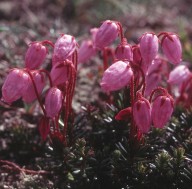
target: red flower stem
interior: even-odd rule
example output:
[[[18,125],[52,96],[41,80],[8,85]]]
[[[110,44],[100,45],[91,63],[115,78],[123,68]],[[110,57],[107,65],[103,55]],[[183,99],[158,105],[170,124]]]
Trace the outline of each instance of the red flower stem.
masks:
[[[43,112],[44,116],[46,116],[46,112],[44,107],[42,103],[39,95],[38,92],[35,82],[31,73],[28,69],[24,70],[27,72],[30,77],[31,80],[33,85],[34,89],[36,95],[40,106]]]
[[[135,98],[135,90],[134,75],[131,80],[130,89],[131,104],[132,110],[132,117],[130,131],[130,140],[131,142],[133,138],[134,139],[135,134],[135,130],[136,130],[134,121],[133,112],[133,106]]]
[[[137,65],[133,65],[133,67],[135,67],[137,72],[137,70],[141,73],[142,79],[142,81],[138,88],[139,91],[140,89],[143,85],[142,91],[142,95],[144,95],[145,87],[146,89],[145,75],[142,69]]]
[[[152,101],[152,99],[155,93],[159,91],[160,92],[162,92],[162,94],[167,95],[168,94],[167,90],[161,87],[157,87],[159,88],[154,89],[151,93],[149,100],[150,104]]]
[[[108,67],[108,57],[107,48],[106,46],[103,50],[103,66],[104,72]]]
[[[43,175],[47,175],[52,173],[43,170],[37,171],[26,169],[20,167],[14,163],[6,160],[0,160],[0,164],[2,165],[6,165],[8,166],[7,168],[11,170],[11,171],[16,170],[20,173],[23,173],[33,175],[40,175],[38,174]]]
[[[54,44],[50,41],[49,40],[45,40],[40,43],[44,44],[48,44],[52,47],[54,48]]]
[[[55,122],[56,130],[59,131],[59,126],[58,122],[59,120],[59,116],[56,116],[55,118]]]
[[[71,114],[72,108],[72,100],[74,92],[75,85],[76,81],[77,62],[78,60],[77,51],[75,51],[72,58],[73,64],[68,64],[68,70],[67,70],[69,81],[70,82],[66,83],[66,96],[65,107],[64,122],[63,137],[64,141],[64,145],[67,146],[67,135],[68,123],[68,119]]]
[[[69,84],[67,85],[66,96],[66,102],[65,107],[64,122],[63,136],[64,140],[64,145],[67,146],[67,135],[68,121],[69,107]]]
[[[117,23],[119,27],[119,30],[121,43],[123,43],[124,39],[123,29],[121,24],[122,23],[118,22]]]

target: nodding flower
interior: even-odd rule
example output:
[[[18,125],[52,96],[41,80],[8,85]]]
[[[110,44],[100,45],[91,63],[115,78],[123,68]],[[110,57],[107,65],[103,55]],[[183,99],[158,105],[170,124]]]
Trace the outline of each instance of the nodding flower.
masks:
[[[35,42],[31,43],[26,53],[25,58],[25,64],[26,68],[32,69],[36,69],[39,68],[44,61],[46,57],[47,53],[47,48],[40,42]]]
[[[119,24],[118,26],[117,22],[109,20],[105,20],[107,21],[104,21],[102,25],[101,25],[97,31],[97,34],[96,32],[94,43],[95,47],[101,50],[105,47],[109,46],[117,37],[119,34]]]
[[[15,68],[10,71],[2,87],[2,98],[5,102],[10,103],[17,100],[22,97],[23,94],[25,94],[26,90],[27,89],[30,82],[30,78],[29,76],[24,70]]]
[[[129,84],[133,75],[133,72],[129,64],[129,62],[119,61],[118,61],[114,63],[104,72],[102,80],[100,84],[102,89],[106,92],[115,91],[121,89]]]
[[[37,94],[35,93],[34,84],[35,84],[37,89],[38,95],[40,95],[45,85],[45,77],[41,72],[35,71],[31,71],[31,76],[33,77],[34,85],[33,83],[31,79],[31,77],[28,85],[28,86],[26,90],[22,96],[23,101],[27,103],[30,103],[36,99],[37,99]]]
[[[136,124],[141,133],[148,133],[150,129],[151,125],[151,107],[149,101],[146,99],[140,94],[139,94],[136,101],[134,102],[133,107],[133,117]]]
[[[163,32],[158,36],[163,35],[163,37],[161,41],[161,44],[163,52],[167,58],[172,64],[176,65],[180,63],[182,59],[182,48],[179,37],[175,34],[173,33]]]
[[[181,84],[188,79],[191,75],[191,73],[187,66],[183,65],[180,65],[176,67],[170,72],[169,76],[168,83],[173,84],[179,85]]]
[[[147,64],[147,66],[150,66],[152,62],[155,58],[157,55],[159,45],[158,38],[155,34],[151,33],[145,33],[145,35],[144,33],[140,39],[140,49],[141,55],[143,59],[145,64]]]
[[[170,119],[173,112],[173,100],[171,96],[169,95],[160,95],[162,96],[158,96],[154,101],[152,105],[152,120],[154,127],[159,128],[163,128],[165,125],[169,120]]]
[[[84,63],[90,59],[90,58],[96,54],[96,50],[93,45],[93,42],[90,40],[86,40],[82,42],[78,51],[78,62],[80,63]]]
[[[52,60],[52,64],[54,65],[58,63],[58,62],[62,62],[69,58],[75,51],[77,47],[77,43],[74,37],[70,35],[64,34],[60,36],[57,40],[54,46],[54,48]]]
[[[62,101],[63,97],[62,95],[62,91],[55,87],[51,87],[53,88],[50,88],[45,98],[45,104],[46,116],[50,118],[53,118],[58,115],[61,109],[62,105]]]
[[[120,43],[117,47],[115,51],[115,58],[118,60],[122,60],[133,61],[133,54],[131,45],[130,45],[125,41],[124,43]]]

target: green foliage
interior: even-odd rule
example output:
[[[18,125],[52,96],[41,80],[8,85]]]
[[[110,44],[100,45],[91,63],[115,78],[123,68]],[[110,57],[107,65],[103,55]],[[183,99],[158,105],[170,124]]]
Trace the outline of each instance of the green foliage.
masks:
[[[192,112],[182,113],[178,111],[164,130],[154,129],[148,134],[144,136],[140,143],[135,144],[129,140],[129,124],[122,121],[115,121],[114,117],[118,110],[113,106],[109,105],[102,109],[84,107],[84,113],[80,114],[75,122],[75,126],[73,131],[75,140],[71,147],[64,148],[62,152],[58,153],[53,150],[51,155],[49,151],[49,160],[45,161],[50,163],[45,166],[54,173],[54,183],[56,187],[61,188],[65,186],[69,188],[88,188],[92,189],[103,188],[112,188],[116,189],[123,188],[157,188],[186,189],[192,187],[192,157],[191,150],[192,146],[191,127]]]
[[[38,143],[38,138],[35,139],[36,142],[30,142],[34,136],[34,132],[22,130],[24,128],[15,127],[14,131],[8,131],[12,133],[11,140],[9,144],[10,148],[20,145],[14,153],[15,157],[20,157],[20,152],[34,149],[35,145],[37,150],[43,153],[36,153],[36,158],[31,157],[37,170],[44,170],[48,171],[52,174],[46,178],[52,184],[50,188],[100,189],[107,188],[119,189],[122,188],[131,188],[146,189],[153,188],[187,189],[192,187],[192,111],[188,111],[184,112],[177,109],[172,119],[164,129],[158,129],[152,128],[150,132],[144,136],[140,142],[135,142],[129,139],[129,135],[130,123],[123,121],[116,121],[114,118],[118,111],[122,108],[123,98],[117,96],[118,102],[116,106],[109,105],[99,108],[91,106],[83,107],[83,112],[77,115],[73,127],[71,127],[68,134],[71,139],[67,148],[58,141],[53,141],[40,146]],[[22,186],[38,188],[44,188],[43,179],[33,177],[21,178]]]

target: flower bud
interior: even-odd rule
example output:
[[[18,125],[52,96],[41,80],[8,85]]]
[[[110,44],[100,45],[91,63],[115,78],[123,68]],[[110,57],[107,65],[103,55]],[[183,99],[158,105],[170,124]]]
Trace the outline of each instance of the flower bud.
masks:
[[[116,59],[121,60],[133,61],[133,54],[132,49],[130,45],[126,43],[125,44],[123,43],[124,44],[119,44],[116,49],[115,51],[115,55]]]
[[[2,87],[2,97],[4,101],[8,103],[12,103],[14,101],[18,100],[25,92],[27,88],[29,83],[30,83],[30,79],[27,73],[26,73],[22,70],[18,69],[14,69],[12,70],[11,70],[6,79]]]
[[[99,49],[103,49],[105,47],[110,45],[117,37],[119,33],[119,27],[117,23],[113,21],[107,20],[100,26],[100,27],[97,32],[95,38],[95,47],[97,47]]]
[[[133,105],[133,114],[134,120],[138,128],[141,132],[141,133],[145,133],[149,132],[151,124],[151,107],[149,101],[143,97],[140,97]]]
[[[154,127],[159,128],[163,128],[168,121],[171,117],[173,110],[173,99],[171,97],[165,96],[158,96],[154,101],[152,107],[152,120]]]
[[[45,59],[47,54],[47,50],[46,47],[39,42],[35,42],[31,43],[26,53],[25,58],[25,64],[26,68],[32,69],[36,69],[40,67],[40,66],[43,62]]]
[[[30,103],[36,99],[37,99],[37,98],[33,84],[31,79],[31,77],[27,88],[25,92],[22,96],[24,102],[29,103]],[[38,94],[42,94],[41,93],[43,89],[45,84],[45,80],[44,75],[38,72],[38,71],[35,71],[31,72],[31,74],[32,76],[37,89]]]
[[[96,54],[96,51],[94,47],[93,48],[93,44],[91,40],[85,40],[87,41],[83,41],[79,49],[78,54],[78,61],[79,63],[83,63],[89,60],[92,56]]]
[[[170,72],[168,81],[170,84],[174,84],[179,85],[185,81],[189,78],[191,74],[188,68],[184,65],[180,65],[175,68],[175,69]]]
[[[53,58],[53,62],[52,60],[53,65],[54,65],[59,62],[62,62],[69,58],[74,52],[76,49],[77,45],[76,41],[74,37],[70,35],[68,35],[64,34],[66,35],[61,35],[57,40],[54,47]]]
[[[130,119],[132,115],[132,111],[131,107],[126,108],[124,109],[119,112],[118,113],[115,117],[116,120],[129,120]]]
[[[145,63],[149,66],[151,63],[155,58],[157,54],[158,50],[158,45],[159,47],[158,41],[158,37],[154,34],[149,33],[145,33],[145,35],[144,33],[140,40],[140,49],[141,55]]]
[[[40,120],[39,127],[39,131],[43,141],[45,141],[50,131],[50,128],[49,119],[45,117],[44,117]]]
[[[161,44],[163,51],[163,52],[167,58],[171,63],[176,65],[180,63],[181,61],[182,53],[182,49],[181,44],[179,38],[176,34],[167,33],[163,38]]]
[[[104,73],[102,80],[100,84],[102,89],[103,90],[107,92],[111,91],[115,91],[120,89],[124,87],[129,84],[130,81],[133,75],[133,72],[129,64],[129,62],[126,63],[122,61],[117,61],[108,68]]]
[[[61,90],[57,89],[59,88],[53,87],[51,88],[50,88],[46,96],[45,101],[45,108],[47,117],[53,118],[59,113],[62,106],[62,98],[63,98]]]

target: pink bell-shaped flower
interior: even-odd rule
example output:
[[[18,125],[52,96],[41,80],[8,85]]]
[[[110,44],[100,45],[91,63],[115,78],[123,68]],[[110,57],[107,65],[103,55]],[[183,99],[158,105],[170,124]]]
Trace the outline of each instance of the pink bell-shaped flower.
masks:
[[[2,98],[5,102],[10,103],[17,100],[22,97],[22,96],[25,92],[30,82],[30,79],[27,73],[26,73],[22,70],[18,69],[14,69],[12,70],[11,70],[6,79],[2,87]]]
[[[25,58],[25,64],[26,68],[32,69],[36,69],[40,67],[40,66],[44,61],[46,57],[47,53],[47,48],[40,42],[34,42],[32,43],[31,43],[26,53]]]
[[[145,63],[149,66],[151,63],[155,58],[157,54],[159,45],[158,41],[158,37],[154,34],[150,33],[145,33],[140,39],[140,49],[141,55]]]
[[[64,34],[66,35],[61,35],[57,40],[54,46],[53,58],[52,61],[53,65],[57,64],[56,63],[65,61],[67,59],[73,54],[76,49],[77,45],[76,41],[74,37],[70,35],[68,35]]]
[[[68,70],[67,66],[62,63],[58,63],[54,65],[53,66],[50,73],[51,78],[54,86],[57,86],[64,83],[68,80]]]
[[[118,45],[115,51],[115,58],[119,60],[122,60],[133,61],[133,54],[131,46],[127,43],[125,42],[126,43],[122,43]]]
[[[149,101],[140,95],[138,99],[138,101],[137,99],[133,105],[133,114],[134,120],[137,126],[141,133],[145,133],[149,132],[151,124],[151,107]]]
[[[78,61],[79,63],[83,63],[87,61],[93,56],[96,54],[96,51],[94,47],[93,48],[93,44],[91,40],[85,40],[87,41],[83,41],[78,51]]]
[[[152,120],[154,127],[159,128],[163,128],[167,122],[168,122],[171,117],[173,110],[173,101],[172,97],[166,96],[158,96],[154,101],[152,107]]]
[[[46,116],[52,118],[54,118],[59,113],[62,106],[62,100],[63,96],[62,95],[62,91],[55,87],[51,87],[53,88],[50,88],[45,98],[45,104]]]
[[[190,71],[187,67],[188,66],[183,65],[179,65],[170,72],[168,81],[170,84],[174,84],[179,85],[183,83],[185,81],[191,76],[191,72]]]
[[[180,63],[181,62],[182,52],[182,48],[179,37],[175,34],[171,33],[165,33],[161,42],[161,47],[162,45],[163,52],[167,58],[172,64],[176,65]]]
[[[119,27],[117,23],[117,22],[109,20],[106,20],[100,27],[97,32],[95,38],[95,47],[99,49],[103,49],[105,47],[110,45],[117,37],[119,33]]]
[[[118,61],[114,63],[106,70],[105,71],[102,80],[100,84],[103,91],[104,90],[106,92],[115,91],[120,89],[124,87],[129,84],[130,81],[133,75],[133,72],[129,64],[129,62]]]
[[[31,72],[32,77],[33,75],[33,79],[37,89],[38,95],[41,94],[42,91],[44,87],[45,83],[45,79],[43,74],[38,72],[39,71],[33,71],[34,72]],[[37,98],[33,84],[31,80],[31,77],[27,88],[25,92],[22,96],[24,102],[29,103],[30,103],[36,99],[37,99]]]

